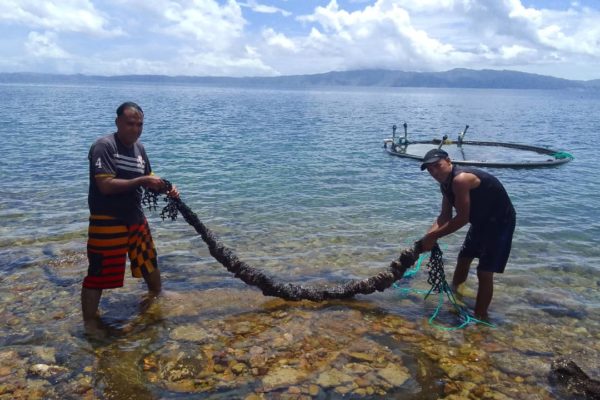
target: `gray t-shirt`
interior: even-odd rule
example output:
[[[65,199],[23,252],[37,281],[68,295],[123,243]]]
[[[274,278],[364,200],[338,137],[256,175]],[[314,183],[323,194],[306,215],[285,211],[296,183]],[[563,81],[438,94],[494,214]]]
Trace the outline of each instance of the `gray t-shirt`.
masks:
[[[102,194],[97,186],[95,178],[101,176],[108,176],[120,179],[131,179],[141,176],[151,174],[151,166],[143,146],[140,142],[136,142],[130,147],[123,145],[118,138],[116,132],[100,138],[92,145],[88,156],[90,169],[90,180],[88,201],[90,213],[94,215],[107,215],[121,219],[126,224],[135,224],[140,223],[145,219],[141,203],[143,191],[141,187],[122,193],[107,195]]]

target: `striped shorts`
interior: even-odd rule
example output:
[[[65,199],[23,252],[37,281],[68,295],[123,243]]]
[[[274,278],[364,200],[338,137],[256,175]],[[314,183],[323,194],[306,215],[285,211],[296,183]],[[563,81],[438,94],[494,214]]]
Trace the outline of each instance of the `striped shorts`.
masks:
[[[106,289],[122,287],[124,282],[126,259],[127,254],[129,257],[132,276],[138,278],[145,277],[157,269],[157,260],[156,251],[146,218],[141,224],[127,225],[117,218],[100,215],[91,215],[89,222],[87,253],[89,263],[87,276],[83,280],[83,288]]]

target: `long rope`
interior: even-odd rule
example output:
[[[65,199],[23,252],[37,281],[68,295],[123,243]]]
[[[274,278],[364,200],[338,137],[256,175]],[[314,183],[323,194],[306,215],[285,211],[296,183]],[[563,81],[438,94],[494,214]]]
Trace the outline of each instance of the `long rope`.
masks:
[[[346,283],[333,286],[315,287],[276,282],[271,278],[244,262],[239,260],[237,256],[219,240],[217,236],[204,225],[193,211],[179,198],[165,197],[166,204],[161,211],[160,218],[176,220],[179,212],[202,238],[207,245],[211,255],[229,271],[247,284],[260,288],[264,295],[278,297],[288,300],[296,301],[303,300],[319,301],[350,298],[357,294],[368,294],[378,291],[382,291],[393,286],[406,292],[406,289],[399,288],[396,282],[404,277],[411,277],[417,273],[424,259],[425,254],[420,255],[420,243],[416,242],[413,248],[402,250],[401,254],[396,260],[392,261],[386,271],[381,272],[374,276],[361,280],[352,280]],[[429,319],[430,324],[442,330],[453,330],[463,328],[471,323],[480,323],[494,328],[492,324],[475,318],[467,310],[457,302],[452,291],[445,278],[441,248],[436,244],[431,251],[427,267],[429,273],[427,282],[431,285],[431,289],[425,294],[425,300],[432,292],[439,293],[439,299],[437,308]],[[447,327],[440,325],[435,322],[443,303],[445,293],[463,322],[459,326]],[[151,190],[145,190],[142,203],[151,210],[157,210],[159,193]],[[164,180],[168,191],[172,186],[169,181]],[[408,270],[416,262],[415,268]]]
[[[391,262],[387,270],[380,272],[374,276],[360,280],[352,280],[346,283],[333,286],[313,287],[287,283],[278,283],[257,269],[238,259],[234,252],[223,244],[214,233],[207,228],[193,211],[180,199],[166,197],[167,205],[161,210],[161,217],[176,220],[178,211],[188,223],[193,227],[207,245],[211,255],[230,272],[247,284],[260,288],[265,296],[273,296],[295,301],[303,300],[319,301],[350,298],[357,294],[367,294],[387,289],[396,281],[402,278],[406,270],[414,264],[420,252],[420,244],[416,243],[413,248],[402,250],[401,255],[395,260]],[[159,193],[146,189],[141,203],[156,211]],[[170,182],[164,180],[168,190],[172,187]]]

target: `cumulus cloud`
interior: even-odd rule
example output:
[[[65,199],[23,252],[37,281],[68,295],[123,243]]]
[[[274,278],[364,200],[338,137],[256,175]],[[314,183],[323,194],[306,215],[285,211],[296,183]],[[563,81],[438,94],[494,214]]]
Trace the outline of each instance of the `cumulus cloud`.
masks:
[[[247,46],[243,54],[232,57],[222,53],[206,53],[200,54],[192,50],[181,53],[179,58],[182,62],[188,75],[193,71],[203,70],[206,75],[217,76],[241,76],[264,75],[273,75],[274,71],[271,67],[263,63],[263,62],[253,48]]]
[[[3,65],[18,65],[19,58],[59,59],[79,72],[114,73],[150,73],[235,76],[297,74],[368,68],[379,68],[422,71],[451,69],[456,67],[479,68],[538,68],[545,71],[566,70],[572,65],[585,66],[589,72],[600,56],[600,12],[598,7],[586,7],[575,2],[561,8],[548,9],[526,6],[519,0],[332,0],[314,7],[305,2],[282,3],[286,9],[274,6],[271,0],[67,0],[57,2],[27,0],[5,0],[0,3],[0,34],[10,46],[4,46]],[[23,65],[36,65],[33,59],[23,60]],[[24,54],[13,54],[18,47]]]
[[[178,47],[173,49],[172,60],[163,67],[169,74],[192,75],[233,76],[271,75],[277,72],[261,60],[260,52],[253,46],[244,35],[247,22],[243,15],[241,6],[235,0],[230,0],[223,4],[213,0],[164,0],[152,3],[151,7],[157,16],[153,30],[163,35],[171,36],[178,40]]]
[[[25,45],[26,49],[29,54],[35,57],[58,59],[63,59],[71,57],[67,52],[60,48],[55,42],[56,34],[51,32],[46,32],[42,34],[35,32],[29,32],[28,39]]]
[[[89,74],[105,75],[132,74],[144,74],[196,76],[241,76],[272,75],[276,72],[269,66],[264,64],[251,47],[247,47],[244,54],[232,57],[220,52],[208,52],[200,53],[191,48],[185,48],[168,60],[156,60],[140,59],[131,57],[115,60],[95,59],[91,62],[87,62],[82,73]]]
[[[292,15],[292,13],[281,8],[273,6],[263,4],[259,4],[258,2],[252,0],[245,3],[240,3],[241,6],[250,8],[253,11],[259,13],[272,14],[279,13],[286,17]]]
[[[298,49],[294,41],[285,36],[284,34],[275,32],[272,28],[268,28],[263,30],[262,34],[264,39],[269,46],[281,47],[279,48],[292,52],[297,52]]]
[[[312,14],[299,17],[300,22],[315,24],[307,38],[297,38],[299,46],[308,52],[319,51],[340,60],[336,69],[376,68],[397,68],[423,70],[428,69],[428,65],[443,65],[453,58],[460,59],[465,57],[449,43],[445,43],[429,35],[425,30],[415,27],[407,10],[399,6],[396,2],[387,0],[379,1],[360,10],[351,12],[341,9],[336,1],[332,0],[327,6],[316,8]]]
[[[295,48],[297,56],[309,60],[312,67],[324,71],[335,69],[354,69],[375,67],[408,70],[437,70],[457,67],[490,68],[502,66],[567,62],[560,55],[578,58],[599,57],[600,17],[598,11],[574,5],[565,10],[536,9],[524,6],[520,0],[492,0],[486,1],[464,0],[378,0],[352,12],[342,9],[336,0],[332,0],[325,6],[316,7],[311,14],[298,17],[299,21],[310,27],[310,32],[304,36],[286,37],[281,33],[268,35],[267,39],[277,37],[279,41],[267,40],[266,44],[273,47],[264,53],[276,59],[276,47],[283,49]],[[295,60],[293,65],[298,66],[304,64]]]
[[[535,50],[521,46],[517,45],[513,45],[511,46],[503,46],[499,49],[499,53],[500,57],[506,60],[513,60],[519,57],[530,55],[535,55]]]
[[[196,0],[194,1],[164,1],[160,9],[163,19],[163,32],[189,41],[192,40],[199,45],[215,49],[226,49],[236,40],[241,37],[246,20],[243,18],[240,6],[235,1],[229,0],[224,6],[213,0]]]
[[[117,36],[123,33],[118,29],[107,29],[108,22],[104,15],[98,11],[89,0],[65,0],[57,2],[34,0],[3,0],[0,4],[0,20],[6,21],[35,28],[39,28],[62,32],[78,32],[108,37]]]
[[[573,9],[565,12],[547,11],[543,12],[544,19],[547,23],[539,28],[538,35],[540,43],[552,49],[571,54],[576,54],[596,57],[600,56],[600,12],[584,8],[579,10]]]
[[[260,56],[244,37],[244,30],[247,22],[237,1],[231,0],[224,3],[213,0],[155,0],[150,2],[137,0],[112,0],[127,17],[119,19],[127,38],[112,55],[113,60],[97,57],[100,62],[89,66],[86,73],[119,74],[128,73],[179,75],[271,75],[276,72],[260,60]]]

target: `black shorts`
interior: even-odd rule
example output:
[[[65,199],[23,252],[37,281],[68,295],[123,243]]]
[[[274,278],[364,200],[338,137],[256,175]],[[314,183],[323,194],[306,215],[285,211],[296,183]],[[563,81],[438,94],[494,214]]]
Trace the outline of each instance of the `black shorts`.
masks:
[[[512,239],[516,223],[516,217],[513,212],[512,215],[500,223],[491,223],[481,226],[476,227],[472,225],[468,231],[461,249],[459,253],[459,258],[479,258],[478,270],[490,272],[503,273],[511,251]]]

